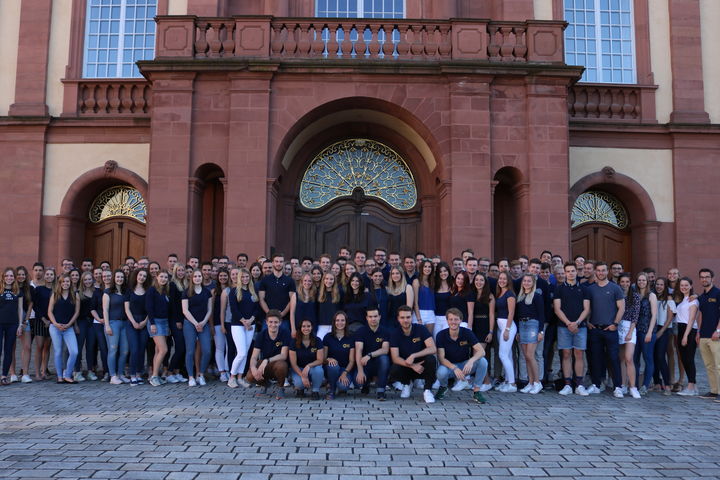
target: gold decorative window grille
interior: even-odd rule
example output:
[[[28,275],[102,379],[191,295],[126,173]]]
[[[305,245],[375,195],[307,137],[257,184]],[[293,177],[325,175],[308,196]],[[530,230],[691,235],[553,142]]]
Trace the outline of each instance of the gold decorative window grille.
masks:
[[[588,223],[596,222],[609,224],[619,229],[625,229],[629,224],[627,212],[621,202],[613,196],[604,192],[594,191],[590,191],[582,194],[578,197],[573,206],[571,213],[571,224],[573,228]]]
[[[302,179],[299,198],[301,205],[307,208],[318,209],[338,198],[351,196],[356,188],[361,188],[366,196],[378,198],[398,210],[409,210],[417,204],[417,189],[412,173],[402,158],[391,148],[379,142],[367,139],[349,139],[334,143],[323,150],[313,159]]]
[[[89,215],[90,222],[97,223],[110,218],[119,217],[128,217],[139,221],[145,224],[146,208],[145,201],[139,191],[129,186],[116,186],[108,189],[99,194],[93,202],[90,208]]]

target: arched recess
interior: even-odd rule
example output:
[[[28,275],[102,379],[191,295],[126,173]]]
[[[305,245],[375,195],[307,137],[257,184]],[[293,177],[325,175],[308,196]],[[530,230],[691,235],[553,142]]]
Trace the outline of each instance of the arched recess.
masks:
[[[72,183],[65,195],[61,204],[60,213],[57,217],[58,249],[58,262],[63,258],[71,258],[77,262],[85,255],[87,244],[86,233],[90,222],[88,215],[91,204],[98,195],[112,186],[127,185],[139,191],[143,197],[147,201],[148,186],[145,180],[134,172],[119,166],[115,161],[108,160],[103,167],[98,167],[83,174]],[[144,236],[145,225],[135,225]],[[94,259],[98,262],[105,259]],[[146,222],[151,220],[146,217]]]
[[[191,218],[188,234],[189,255],[199,255],[202,260],[207,260],[216,255],[220,255],[224,252],[225,198],[225,189],[226,181],[224,172],[217,164],[205,163],[196,170],[195,174],[190,180],[191,184],[189,209]]]
[[[294,221],[298,207],[297,199],[301,181],[306,168],[318,152],[335,142],[350,138],[366,138],[385,144],[397,152],[407,164],[415,179],[418,192],[417,214],[421,217],[415,246],[429,253],[440,251],[440,234],[442,227],[440,220],[441,202],[438,185],[443,185],[438,179],[443,177],[442,151],[434,136],[422,122],[398,105],[378,99],[353,97],[331,102],[316,108],[289,129],[274,157],[270,170],[271,177],[277,181],[270,184],[268,195],[269,215],[272,219],[273,212],[277,212],[274,231],[269,232],[271,244],[281,251],[290,252],[294,250]]]
[[[505,258],[514,259],[520,255],[524,236],[524,223],[522,217],[523,205],[522,201],[527,191],[527,186],[520,170],[514,167],[503,167],[496,172],[493,179],[493,255],[495,259]]]
[[[617,172],[611,167],[606,167],[599,171],[588,175],[580,179],[571,187],[569,194],[570,210],[580,194],[591,190],[609,193],[618,199],[627,210],[629,221],[628,231],[631,244],[631,258],[630,265],[624,265],[626,269],[636,273],[646,266],[657,267],[659,264],[659,229],[660,223],[657,219],[654,204],[649,194],[639,183],[630,177]],[[599,260],[614,261],[613,257]]]

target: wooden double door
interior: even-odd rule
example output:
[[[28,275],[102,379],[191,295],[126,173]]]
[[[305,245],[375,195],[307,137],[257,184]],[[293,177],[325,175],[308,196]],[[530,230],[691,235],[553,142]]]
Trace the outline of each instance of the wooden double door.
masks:
[[[609,225],[598,223],[584,224],[572,230],[572,256],[581,255],[588,259],[592,259],[598,261],[604,261],[608,263],[615,261],[621,262],[626,268],[630,268],[631,262],[631,235],[629,230],[620,230]]]
[[[316,258],[323,253],[328,253],[334,257],[341,246],[348,246],[352,252],[358,249],[366,251],[370,256],[375,248],[381,247],[391,251],[397,251],[402,255],[415,253],[420,245],[419,240],[421,215],[419,211],[408,213],[399,212],[378,201],[361,196],[337,201],[319,211],[297,210],[294,227],[294,254],[301,256],[309,255]]]
[[[132,256],[137,259],[145,254],[146,226],[140,222],[129,218],[114,218],[95,224],[89,224],[86,230],[85,245],[85,256],[93,259],[96,265],[105,260],[110,261],[113,269],[118,268],[127,256]]]

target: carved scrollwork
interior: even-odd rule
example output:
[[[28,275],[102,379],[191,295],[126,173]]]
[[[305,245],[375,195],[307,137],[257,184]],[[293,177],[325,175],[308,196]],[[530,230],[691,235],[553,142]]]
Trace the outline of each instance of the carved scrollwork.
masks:
[[[89,218],[91,222],[98,223],[104,220],[115,217],[129,217],[146,224],[146,205],[144,199],[139,191],[129,186],[115,186],[104,191],[96,197],[91,206],[89,212]]]
[[[580,195],[574,203],[571,213],[571,224],[573,228],[587,223],[591,223],[595,222],[608,224],[619,229],[623,229],[627,227],[629,223],[628,216],[625,208],[619,200],[613,196],[604,192],[594,191],[589,191]]]

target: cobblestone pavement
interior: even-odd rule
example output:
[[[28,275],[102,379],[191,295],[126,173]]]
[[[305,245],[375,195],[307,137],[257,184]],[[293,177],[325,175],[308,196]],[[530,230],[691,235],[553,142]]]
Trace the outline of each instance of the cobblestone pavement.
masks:
[[[452,393],[444,400],[432,405],[423,404],[419,390],[407,401],[394,394],[383,404],[369,397],[351,395],[329,402],[289,397],[283,400],[254,396],[258,389],[230,389],[214,380],[205,387],[190,388],[185,385],[143,386],[115,386],[90,381],[79,385],[58,385],[46,382],[0,388],[0,469],[0,478],[66,478],[303,480],[458,479],[582,478],[586,480],[622,478],[718,478],[720,470],[719,438],[720,404],[709,400],[652,394],[640,400],[612,398],[609,394],[587,397],[563,397],[547,391],[535,396],[490,392],[488,405],[470,403],[468,392]]]

